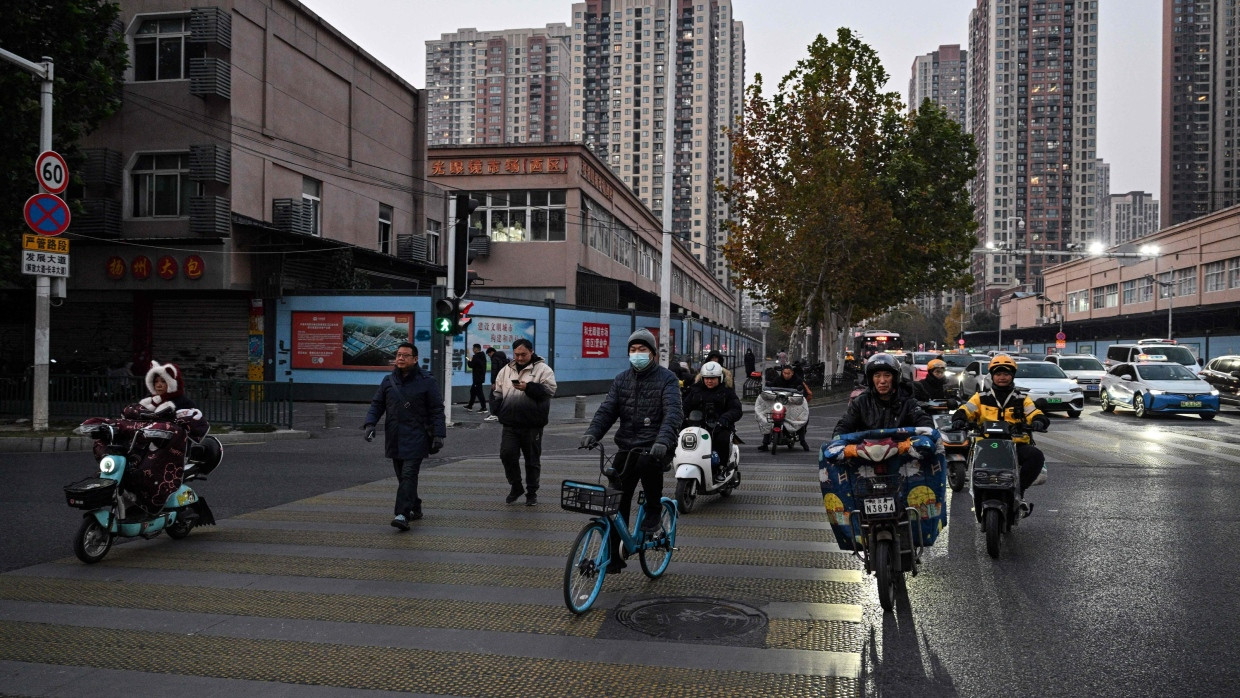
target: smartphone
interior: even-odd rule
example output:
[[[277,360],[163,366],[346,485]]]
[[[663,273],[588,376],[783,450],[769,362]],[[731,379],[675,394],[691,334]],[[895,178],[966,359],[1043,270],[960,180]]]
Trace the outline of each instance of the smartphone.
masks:
[[[521,381],[516,379],[515,379],[510,382],[514,385],[514,386],[519,385]]]

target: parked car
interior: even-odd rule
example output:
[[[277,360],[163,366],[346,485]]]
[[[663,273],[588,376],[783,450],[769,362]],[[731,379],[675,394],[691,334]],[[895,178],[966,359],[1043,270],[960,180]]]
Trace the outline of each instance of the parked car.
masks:
[[[1218,357],[1207,362],[1198,375],[1203,380],[1208,383],[1219,392],[1220,402],[1240,406],[1240,355],[1228,355]]]
[[[1046,361],[1057,365],[1068,377],[1072,379],[1085,390],[1084,394],[1086,398],[1098,396],[1102,377],[1105,375],[1106,371],[1102,363],[1092,354],[1066,354],[1053,354],[1046,357]]]
[[[1133,410],[1137,417],[1147,417],[1154,413],[1199,414],[1205,420],[1213,419],[1220,408],[1219,392],[1184,366],[1168,361],[1143,361],[1132,363],[1121,363],[1111,368],[1103,378],[1100,399],[1103,411],[1112,412],[1118,407]]]
[[[1016,387],[1024,390],[1043,412],[1064,412],[1071,418],[1079,417],[1084,407],[1084,389],[1071,379],[1055,364],[1042,361],[1023,360],[1018,362],[1018,368],[1014,383]],[[961,377],[961,396],[970,396],[987,388],[990,378],[986,370],[987,362],[978,361],[970,364]]]
[[[1108,347],[1104,368],[1109,371],[1118,364],[1166,360],[1182,365],[1195,374],[1199,371],[1200,365],[1197,359],[1187,347],[1162,340],[1143,340],[1134,344],[1118,344]]]

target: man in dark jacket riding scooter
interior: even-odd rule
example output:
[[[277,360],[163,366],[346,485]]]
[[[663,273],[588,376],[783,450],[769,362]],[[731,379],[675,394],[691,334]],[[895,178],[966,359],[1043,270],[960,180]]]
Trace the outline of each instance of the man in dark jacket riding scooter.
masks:
[[[864,375],[866,390],[852,399],[844,416],[837,422],[832,435],[833,440],[844,434],[870,430],[904,427],[933,427],[933,419],[920,408],[910,385],[900,380],[901,371],[898,363],[894,357],[886,353],[876,353],[866,362]]]
[[[775,376],[765,381],[764,387],[769,388],[791,389],[803,393],[807,401],[812,400],[812,392],[801,376],[797,374],[794,367],[790,364],[784,364],[778,368]],[[798,434],[801,445],[804,449],[809,450],[805,438],[807,425],[802,427]],[[763,441],[757,450],[766,451],[770,444],[771,435],[768,431],[763,437]]]
[[[718,424],[711,430],[712,447],[712,474],[714,482],[720,482],[729,463],[732,439],[732,426],[742,417],[742,406],[733,389],[723,383],[723,367],[716,362],[711,361],[703,365],[700,374],[702,379],[690,388],[684,399],[684,413],[687,418],[694,410],[701,411],[704,419],[709,419],[713,414]]]

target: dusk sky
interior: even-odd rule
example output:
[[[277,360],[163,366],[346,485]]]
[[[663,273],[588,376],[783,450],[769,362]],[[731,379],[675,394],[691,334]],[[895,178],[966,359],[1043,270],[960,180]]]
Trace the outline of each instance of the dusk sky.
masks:
[[[876,49],[890,77],[887,88],[906,98],[913,57],[932,51],[942,44],[959,44],[967,48],[967,18],[976,0],[733,0],[734,16],[744,23],[748,77],[761,72],[768,92],[802,58],[817,33],[833,36],[837,27],[848,26]],[[1099,101],[1098,155],[1111,164],[1111,193],[1140,190],[1159,195],[1159,151],[1161,52],[1160,0],[1127,0],[1121,3],[1102,1],[1099,10]],[[571,0],[302,0],[304,4],[416,87],[425,87],[425,41],[469,26],[483,31],[571,23]]]

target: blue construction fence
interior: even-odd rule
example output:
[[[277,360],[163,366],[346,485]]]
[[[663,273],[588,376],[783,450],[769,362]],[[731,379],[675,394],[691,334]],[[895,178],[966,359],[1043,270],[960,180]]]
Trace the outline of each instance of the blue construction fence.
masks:
[[[391,358],[398,343],[409,340],[416,344],[422,369],[430,371],[433,317],[429,295],[358,294],[342,295],[290,295],[280,299],[276,309],[276,380],[292,380],[297,400],[369,400],[384,373],[391,370]],[[627,340],[635,328],[647,328],[658,336],[659,318],[654,314],[622,310],[583,309],[565,305],[479,298],[469,312],[473,321],[466,332],[452,339],[453,399],[466,399],[471,379],[465,368],[472,345],[493,346],[511,356],[511,343],[520,338],[530,339],[536,352],[554,369],[561,395],[604,393],[615,375],[627,367]],[[706,352],[714,348],[724,353],[726,367],[743,373],[743,358],[748,348],[759,354],[762,340],[700,319],[674,315],[671,319],[673,361],[687,361],[696,371]]]

